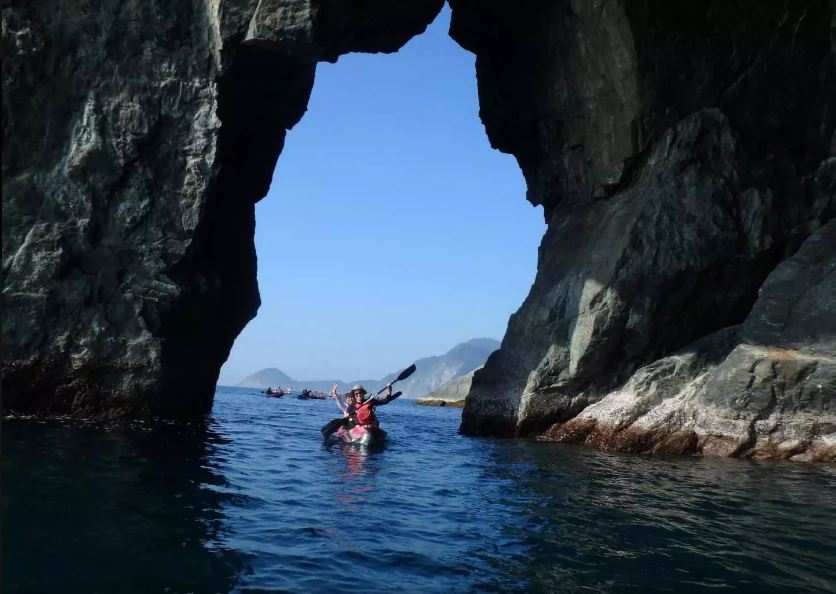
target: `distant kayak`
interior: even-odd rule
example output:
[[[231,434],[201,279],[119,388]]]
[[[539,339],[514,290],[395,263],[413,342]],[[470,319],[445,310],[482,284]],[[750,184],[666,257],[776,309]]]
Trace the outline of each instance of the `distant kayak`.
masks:
[[[276,389],[268,388],[261,393],[273,397],[281,397],[291,393],[280,388]]]
[[[312,390],[305,388],[301,392],[297,397],[297,399],[304,400],[309,400],[314,399],[319,400],[323,400],[327,398],[327,395],[323,392]]]

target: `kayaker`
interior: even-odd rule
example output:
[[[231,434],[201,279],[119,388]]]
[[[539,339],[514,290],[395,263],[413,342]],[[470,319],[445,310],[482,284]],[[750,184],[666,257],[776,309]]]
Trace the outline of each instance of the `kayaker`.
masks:
[[[375,407],[389,403],[400,396],[400,392],[395,394],[392,393],[392,386],[390,384],[386,386],[386,393],[382,398],[375,396],[366,397],[367,391],[360,385],[352,387],[352,394],[354,397],[354,418],[356,423],[364,426],[377,428],[379,424],[375,414]]]
[[[365,437],[372,434],[378,434],[378,440],[382,439],[379,435],[385,436],[385,432],[379,429],[375,413],[376,406],[386,404],[401,396],[401,392],[392,393],[392,384],[407,379],[416,371],[416,365],[412,364],[404,370],[379,393],[386,391],[386,395],[382,399],[375,396],[365,399],[367,392],[363,386],[359,385],[354,386],[347,395],[338,395],[336,383],[332,386],[331,395],[336,401],[344,416],[330,421],[323,426],[321,430],[322,435],[327,439],[335,432],[342,429],[344,434],[352,430],[355,425],[359,424],[375,431],[367,431]]]
[[[331,395],[336,401],[343,414],[343,418],[332,421],[322,429],[324,435],[329,434],[337,428],[343,426],[348,429],[358,424],[369,427],[378,427],[378,422],[375,413],[375,407],[389,403],[401,395],[400,392],[393,394],[391,385],[386,386],[386,394],[381,398],[374,396],[366,398],[367,392],[362,385],[355,385],[348,393],[340,395],[337,391],[337,385],[333,384]]]

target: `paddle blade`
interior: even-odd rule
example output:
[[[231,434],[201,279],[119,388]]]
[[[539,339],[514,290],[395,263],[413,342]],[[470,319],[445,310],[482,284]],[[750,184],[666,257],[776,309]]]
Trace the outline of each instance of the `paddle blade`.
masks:
[[[338,428],[346,423],[347,419],[345,418],[338,418],[330,421],[322,427],[321,432],[323,436],[327,438],[331,433],[335,432]]]
[[[383,393],[387,388],[395,383],[407,378],[413,374],[416,370],[415,364],[413,364],[405,369],[391,382],[386,386],[380,389],[377,393],[378,395]]]
[[[416,370],[415,364],[413,364],[402,371],[396,379],[392,383],[403,380],[407,378],[413,374]]]

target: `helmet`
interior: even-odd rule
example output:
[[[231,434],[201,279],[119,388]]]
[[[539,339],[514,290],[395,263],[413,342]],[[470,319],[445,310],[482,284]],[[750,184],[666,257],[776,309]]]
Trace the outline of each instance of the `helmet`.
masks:
[[[361,392],[364,394],[368,393],[367,392],[366,390],[362,385],[358,384],[352,387],[351,392],[355,392],[357,391]]]

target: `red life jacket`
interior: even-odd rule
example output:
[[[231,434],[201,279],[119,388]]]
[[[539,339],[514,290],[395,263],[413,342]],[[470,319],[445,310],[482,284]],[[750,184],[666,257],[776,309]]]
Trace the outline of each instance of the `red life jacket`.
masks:
[[[378,424],[374,410],[374,402],[367,402],[356,408],[356,416],[357,422],[361,425],[366,425],[377,426]]]

